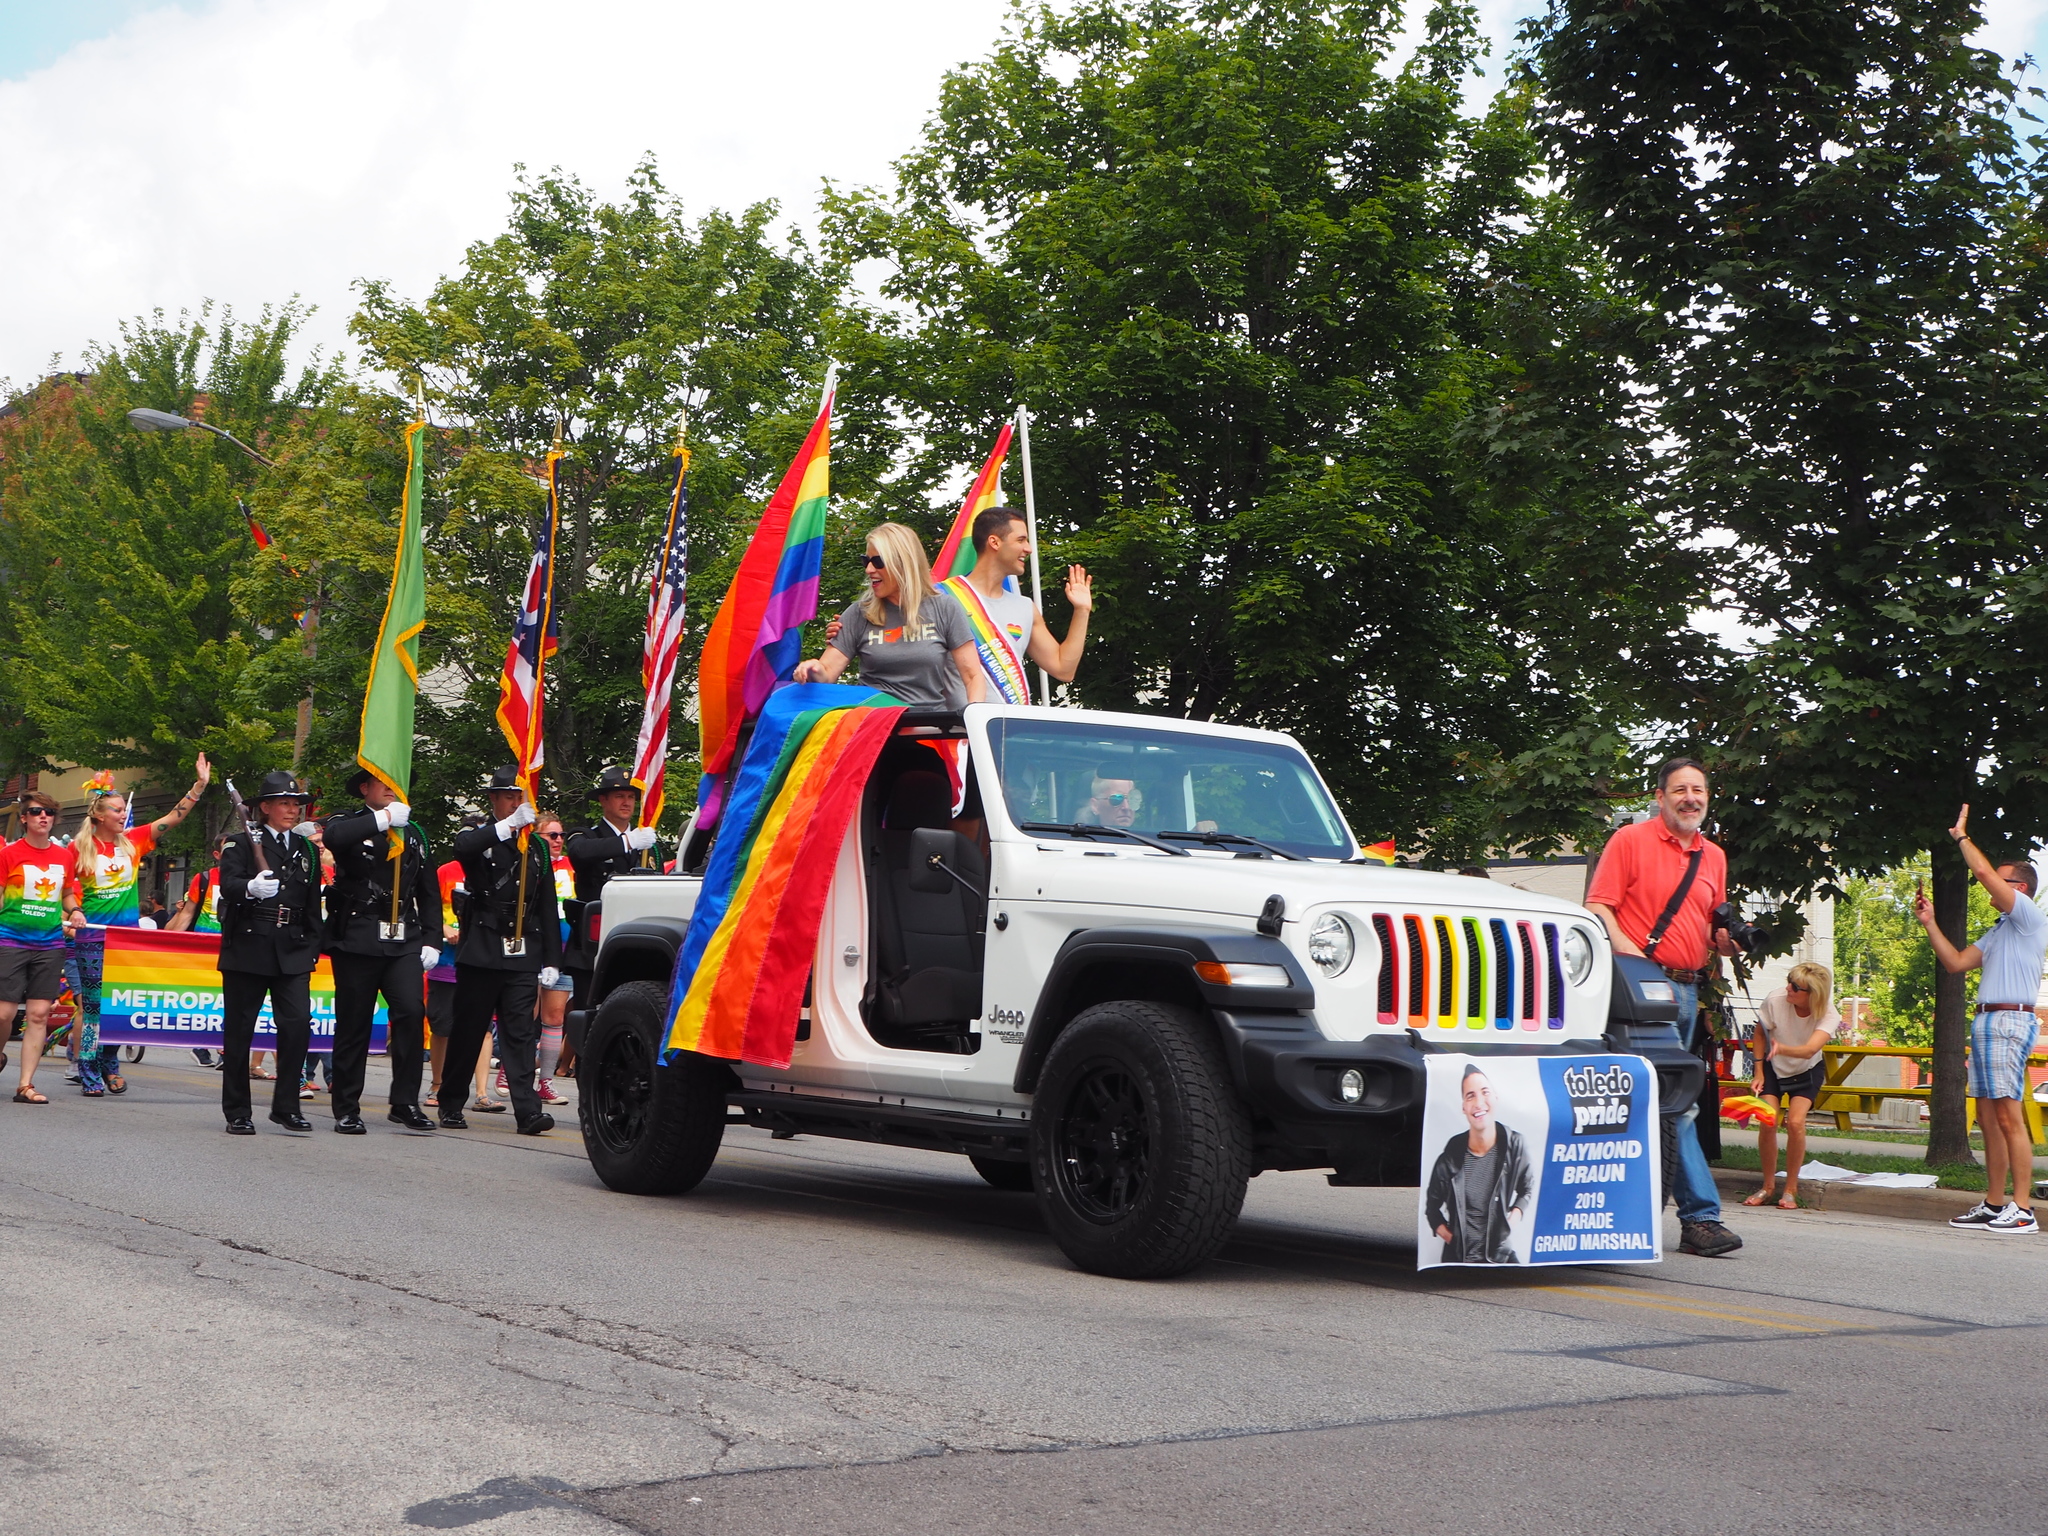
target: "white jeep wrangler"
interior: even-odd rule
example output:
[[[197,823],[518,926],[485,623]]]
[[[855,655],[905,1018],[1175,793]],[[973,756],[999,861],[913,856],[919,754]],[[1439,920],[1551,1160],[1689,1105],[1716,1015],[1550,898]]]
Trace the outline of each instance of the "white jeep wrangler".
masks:
[[[659,1065],[671,975],[701,882],[691,874],[619,877],[571,917],[591,979],[587,1010],[571,1014],[582,1133],[596,1173],[615,1191],[680,1194],[705,1177],[729,1122],[964,1154],[992,1186],[1035,1193],[1056,1242],[1083,1269],[1125,1277],[1169,1276],[1198,1264],[1222,1244],[1258,1171],[1326,1168],[1334,1185],[1416,1185],[1426,1054],[1636,1052],[1656,1065],[1666,1126],[1699,1095],[1705,1067],[1678,1043],[1670,984],[1649,962],[1613,955],[1601,924],[1581,907],[1476,880],[1367,863],[1306,752],[1284,734],[1130,714],[974,705],[963,716],[908,712],[873,767],[835,868],[791,1065],[781,1071],[693,1055]],[[969,769],[959,816],[935,740],[965,737]]]

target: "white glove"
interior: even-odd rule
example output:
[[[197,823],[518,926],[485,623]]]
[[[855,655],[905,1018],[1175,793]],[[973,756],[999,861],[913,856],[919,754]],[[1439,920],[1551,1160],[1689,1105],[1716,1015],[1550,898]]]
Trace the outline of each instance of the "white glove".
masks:
[[[549,966],[542,968],[538,974],[538,979],[541,986],[546,987],[551,987],[560,980],[562,972],[556,967]]]
[[[394,802],[387,807],[374,812],[374,819],[378,830],[389,830],[407,825],[409,821],[409,807],[403,802]]]
[[[431,970],[438,966],[441,954],[440,950],[433,946],[423,944],[420,951],[421,962],[424,969]]]
[[[520,829],[532,824],[535,820],[535,812],[530,804],[522,801],[512,814],[495,824],[499,841],[510,841]]]
[[[625,845],[629,850],[637,852],[644,851],[654,846],[656,839],[655,830],[649,827],[635,827],[622,834]]]
[[[254,899],[265,900],[275,897],[280,889],[280,881],[274,872],[266,870],[258,873],[250,878],[247,883],[248,894]]]

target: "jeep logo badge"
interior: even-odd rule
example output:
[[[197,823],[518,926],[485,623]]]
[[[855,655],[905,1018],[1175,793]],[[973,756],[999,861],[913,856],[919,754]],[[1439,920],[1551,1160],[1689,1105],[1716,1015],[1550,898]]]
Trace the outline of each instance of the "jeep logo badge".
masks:
[[[1618,1064],[1607,1068],[1579,1067],[1568,1069],[1562,1077],[1570,1100],[1574,1136],[1603,1133],[1628,1124],[1631,1119],[1634,1077],[1627,1067]]]

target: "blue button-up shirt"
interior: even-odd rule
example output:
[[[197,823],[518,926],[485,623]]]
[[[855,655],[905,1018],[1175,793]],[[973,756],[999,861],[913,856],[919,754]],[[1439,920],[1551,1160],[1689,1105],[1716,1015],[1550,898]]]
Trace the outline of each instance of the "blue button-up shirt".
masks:
[[[1982,973],[1976,994],[1981,1003],[2014,1003],[2031,1011],[2042,979],[2044,955],[2048,955],[2048,919],[2028,895],[2015,889],[2013,906],[1976,943],[1982,957]]]

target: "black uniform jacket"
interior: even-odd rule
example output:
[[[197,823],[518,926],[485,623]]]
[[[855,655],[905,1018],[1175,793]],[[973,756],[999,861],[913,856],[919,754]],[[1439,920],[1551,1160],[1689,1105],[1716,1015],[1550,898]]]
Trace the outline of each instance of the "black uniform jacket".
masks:
[[[611,878],[641,865],[643,855],[626,847],[622,835],[601,819],[591,826],[570,836],[564,847],[572,866],[577,900],[586,901],[598,898],[605,883]],[[654,867],[659,868],[659,844],[648,850],[646,856],[656,861]]]
[[[519,881],[519,839],[500,840],[494,822],[461,831],[453,841],[453,851],[462,866],[468,895],[460,944],[454,957],[458,965],[532,971],[562,965],[560,923],[551,858],[544,840],[529,835],[527,850],[527,878],[524,955],[506,956],[503,942],[514,935]]]
[[[256,834],[241,829],[224,841],[219,861],[220,911],[220,970],[271,976],[311,973],[320,954],[316,906],[319,883],[318,849],[298,833],[266,830]],[[248,881],[259,872],[252,839],[260,836],[268,869],[279,877],[280,889],[275,897],[259,901],[249,896]]]
[[[377,829],[374,811],[366,807],[329,817],[324,824],[325,845],[335,862],[335,880],[326,889],[325,947],[327,952],[389,957],[416,951],[423,943],[440,949],[444,939],[438,882],[423,838],[414,825],[399,828],[405,841],[399,866],[400,920],[405,926],[404,940],[379,939],[379,924],[391,922],[393,865],[390,855],[390,833]]]

